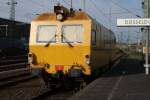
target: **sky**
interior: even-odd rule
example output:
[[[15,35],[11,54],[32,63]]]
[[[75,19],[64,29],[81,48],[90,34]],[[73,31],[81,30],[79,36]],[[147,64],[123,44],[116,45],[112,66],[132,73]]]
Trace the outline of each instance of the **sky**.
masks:
[[[131,28],[125,27],[117,27],[116,24],[117,18],[137,18],[137,16],[135,15],[143,16],[143,12],[141,2],[144,0],[85,0],[85,10],[86,12],[100,23],[102,24],[109,29],[110,29],[113,31],[114,31],[118,41],[127,42],[131,43],[132,42],[136,42],[139,40],[137,39],[142,39],[142,32],[141,34],[139,28],[129,27]],[[17,2],[16,9],[16,20],[30,23],[33,18],[38,14],[45,12],[52,12],[53,10],[53,5],[59,2],[65,6],[69,8],[71,3],[71,0],[14,0]],[[0,0],[0,17],[9,19],[10,10],[10,6],[6,4],[11,0]],[[73,2],[73,8],[77,10],[80,8],[84,9],[83,2],[84,0],[72,0]]]

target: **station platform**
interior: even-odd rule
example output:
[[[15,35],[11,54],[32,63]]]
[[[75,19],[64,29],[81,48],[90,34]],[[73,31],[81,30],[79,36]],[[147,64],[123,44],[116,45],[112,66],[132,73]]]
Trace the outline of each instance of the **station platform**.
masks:
[[[143,65],[140,60],[136,59],[126,58],[124,58],[120,60],[120,61],[117,65],[104,75],[94,81],[87,86],[87,87],[80,91],[76,94],[72,96],[69,100],[150,100],[150,75],[145,75],[144,70],[145,72]]]

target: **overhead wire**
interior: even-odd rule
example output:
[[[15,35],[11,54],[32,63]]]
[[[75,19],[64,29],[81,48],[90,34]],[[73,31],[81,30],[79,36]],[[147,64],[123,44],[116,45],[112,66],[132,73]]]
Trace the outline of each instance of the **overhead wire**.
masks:
[[[68,5],[70,8],[71,6],[71,4],[70,4],[64,0],[61,0]]]
[[[101,14],[105,17],[109,17],[107,16],[106,16],[104,12],[99,8],[93,0],[90,0],[91,2],[97,10],[101,13],[103,13]]]
[[[64,0],[61,0],[70,7],[71,7],[71,2],[70,4]],[[74,6],[73,9],[77,10]]]
[[[112,13],[111,14],[112,15],[117,15],[124,14],[122,15],[127,14],[131,14],[128,12],[114,12]],[[105,13],[106,17],[108,15],[111,13]]]
[[[28,0],[29,2],[29,3],[33,5],[34,3],[34,5],[39,7],[42,8],[42,9],[47,11],[49,9],[51,9],[47,7],[47,8],[46,10],[46,6],[45,4],[41,4],[37,2],[32,0]],[[28,12],[25,14],[21,16],[24,17],[26,19],[31,20],[31,16],[35,15],[33,14],[34,13],[30,11],[33,11],[33,7],[31,8],[32,10],[28,10],[31,12]],[[35,14],[36,14],[36,13],[35,12]],[[30,14],[30,15],[29,16],[29,14]]]
[[[106,24],[110,23],[108,22],[110,21],[105,18],[109,18],[109,16],[106,16],[104,12],[99,8],[93,0],[90,0],[93,5],[95,8],[99,13],[97,14],[104,16],[105,20],[109,23]],[[108,26],[110,25],[106,25]]]
[[[46,5],[41,3],[39,3],[36,1],[32,0],[28,0],[29,2],[41,8],[46,10],[50,9],[51,8],[46,7]],[[108,17],[107,14],[102,11],[93,0],[90,0],[95,8],[99,11],[101,15],[102,15],[106,18],[107,17],[108,19],[109,15]],[[116,5],[122,9],[123,9],[128,12],[125,13],[130,13],[134,15],[138,15],[134,13],[128,9],[124,7],[123,7],[117,3],[112,0],[111,1],[112,3]],[[72,4],[64,0],[60,0],[62,1],[70,7],[71,5]],[[125,14],[123,13],[110,13],[113,14]],[[1,0],[0,2],[2,2]],[[76,9],[75,7],[74,9]],[[47,9],[47,8],[48,8],[48,9]]]
[[[27,0],[30,2],[35,5],[40,7],[41,8],[45,10],[48,10],[49,8],[46,9],[46,5],[41,4],[43,3],[38,3],[38,2],[31,0]]]
[[[113,4],[126,11],[128,12],[122,13],[120,14],[128,14],[126,13],[131,14],[139,18],[141,18],[141,16],[137,14],[132,11],[131,11],[128,9],[122,6],[116,2],[115,2],[112,0],[110,0],[112,4]]]
[[[8,6],[6,10],[6,8],[2,8],[1,6],[0,10],[1,12],[6,14],[9,15],[9,10],[7,10],[8,8]],[[21,19],[24,18],[29,20],[26,16],[22,16],[22,14],[19,18],[19,16],[16,17]],[[8,3],[6,2],[4,2],[0,1],[1,3],[0,4],[4,4],[3,5]],[[7,17],[9,18],[8,15]]]
[[[122,6],[116,2],[115,2],[112,0],[110,0],[112,3],[122,9],[123,9],[129,13],[135,16],[141,18],[139,17],[142,17],[137,14]]]

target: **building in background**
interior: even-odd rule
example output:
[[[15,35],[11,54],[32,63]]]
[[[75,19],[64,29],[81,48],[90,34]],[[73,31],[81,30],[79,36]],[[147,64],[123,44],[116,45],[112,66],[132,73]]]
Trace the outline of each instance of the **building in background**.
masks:
[[[30,28],[30,24],[22,22],[15,21],[11,21],[7,19],[0,18],[0,38],[5,37],[20,38],[28,38],[29,36]]]
[[[30,28],[30,24],[22,22],[15,21],[11,21],[7,19],[0,18],[0,57],[13,55],[22,54],[20,53],[26,54],[28,53],[28,49],[29,37]]]

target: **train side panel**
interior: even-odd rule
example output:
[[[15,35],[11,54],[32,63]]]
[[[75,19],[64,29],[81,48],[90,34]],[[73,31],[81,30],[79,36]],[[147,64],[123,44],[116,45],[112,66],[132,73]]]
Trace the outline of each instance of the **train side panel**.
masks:
[[[115,53],[114,53],[115,51],[113,50],[115,46],[114,47],[115,43],[111,43],[114,41],[113,32],[112,32],[104,27],[104,26],[99,24],[95,21],[93,20],[92,26],[91,39],[91,65],[93,69],[93,71],[97,70],[103,67],[106,67],[106,65],[108,66],[112,61],[112,57],[113,57]]]

